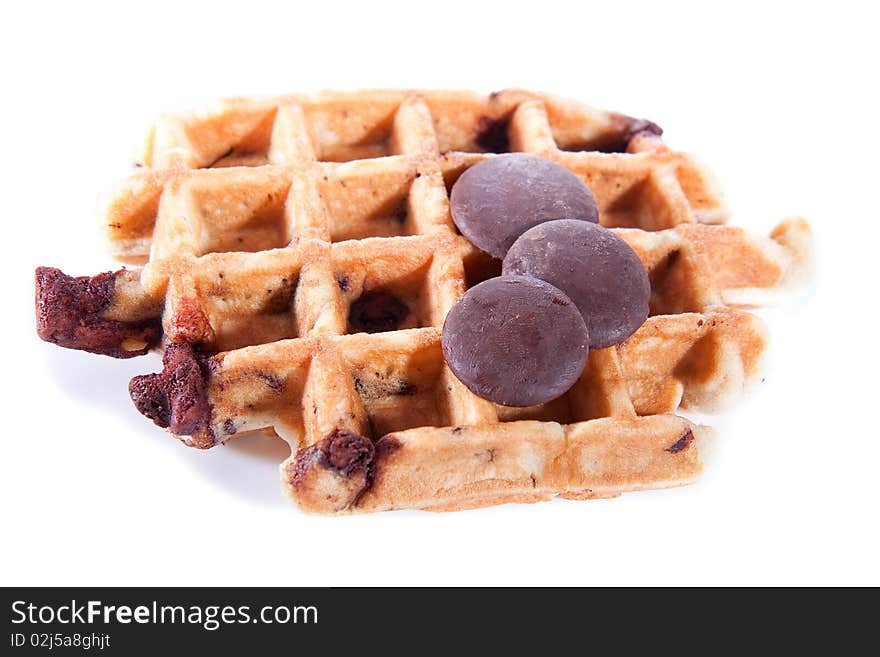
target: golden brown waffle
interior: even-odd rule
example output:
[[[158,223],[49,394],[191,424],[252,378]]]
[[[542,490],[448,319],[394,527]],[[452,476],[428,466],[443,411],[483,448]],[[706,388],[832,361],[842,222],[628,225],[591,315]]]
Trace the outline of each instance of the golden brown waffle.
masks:
[[[162,388],[183,442],[204,448],[253,431],[273,431],[291,443],[292,455],[282,466],[283,485],[303,510],[328,513],[373,511],[411,507],[444,510],[545,499],[611,497],[626,491],[688,484],[700,474],[708,430],[672,413],[678,408],[717,411],[755,380],[766,339],[759,319],[741,310],[805,278],[812,242],[803,220],[786,220],[766,239],[723,225],[726,214],[713,179],[690,156],[668,150],[652,124],[541,94],[510,90],[486,96],[464,92],[375,91],[226,101],[207,113],[164,117],[149,135],[139,170],[108,196],[102,218],[115,256],[144,269],[117,274],[111,301],[96,312],[97,321],[140,323],[161,307],[165,344],[196,346],[166,350],[166,375],[133,381],[133,390]],[[499,271],[499,265],[458,234],[450,217],[447,194],[465,168],[504,150],[527,151],[558,162],[585,180],[597,199],[602,224],[616,229],[643,259],[652,279],[652,315],[638,332],[620,346],[592,351],[582,378],[565,396],[535,408],[505,408],[474,396],[449,372],[440,351],[441,328],[446,314],[465,290]],[[384,300],[395,299],[394,331],[360,332],[362,305]],[[135,330],[118,349],[140,354],[148,346]]]

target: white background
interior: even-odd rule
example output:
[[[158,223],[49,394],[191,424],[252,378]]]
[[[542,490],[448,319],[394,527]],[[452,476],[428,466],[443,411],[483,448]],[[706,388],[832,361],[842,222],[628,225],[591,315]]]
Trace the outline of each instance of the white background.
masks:
[[[108,5],[4,3],[0,18],[2,171],[4,317],[3,334],[0,584],[32,585],[690,584],[880,584],[878,525],[880,438],[877,422],[878,175],[877,20],[866,13],[871,3],[729,3],[725,9],[704,3],[475,2],[304,2],[168,3],[151,1]],[[801,213],[812,221],[819,257],[814,286],[764,315],[773,337],[763,385],[729,413],[707,421],[719,428],[718,447],[701,483],[685,489],[626,495],[616,500],[513,505],[453,514],[403,512],[343,518],[309,517],[299,512],[281,494],[276,465],[286,456],[283,442],[249,438],[206,452],[185,449],[137,414],[126,394],[129,377],[158,367],[158,357],[120,361],[52,347],[35,338],[32,269],[43,263],[80,275],[112,268],[94,222],[96,195],[125,173],[147,125],[159,111],[199,107],[217,96],[378,87],[450,87],[488,91],[511,86],[543,90],[657,121],[673,148],[694,152],[712,167],[727,190],[734,223],[766,234],[784,216]]]

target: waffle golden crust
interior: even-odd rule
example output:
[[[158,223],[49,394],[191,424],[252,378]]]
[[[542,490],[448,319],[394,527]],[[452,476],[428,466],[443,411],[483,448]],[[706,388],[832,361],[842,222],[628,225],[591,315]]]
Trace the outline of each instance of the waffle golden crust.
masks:
[[[349,513],[405,508],[451,510],[561,496],[583,499],[692,483],[701,471],[709,431],[673,414],[677,408],[714,411],[726,406],[756,379],[766,339],[760,320],[743,310],[805,280],[812,260],[809,227],[799,218],[785,221],[766,239],[729,226],[717,187],[705,169],[688,155],[668,150],[655,125],[542,94],[511,90],[485,96],[464,92],[376,91],[226,101],[207,113],[163,117],[149,135],[139,170],[107,195],[102,218],[113,252],[123,262],[145,266],[101,279],[107,302],[51,306],[48,287],[38,285],[40,336],[75,348],[80,335],[54,332],[59,325],[111,321],[120,334],[92,350],[117,356],[142,353],[151,341],[131,338],[141,324],[161,318],[165,350],[163,373],[134,378],[129,387],[138,409],[189,445],[205,448],[254,431],[271,431],[290,442],[293,454],[281,467],[283,486],[302,509],[319,513]],[[652,277],[651,317],[632,337],[616,347],[591,351],[582,377],[562,398],[529,409],[501,407],[474,396],[449,372],[440,350],[441,327],[448,311],[467,288],[498,273],[498,264],[458,234],[449,216],[448,191],[465,168],[505,150],[527,151],[562,164],[589,184],[598,202],[601,224],[615,229],[637,252]],[[84,278],[71,289],[92,289]]]

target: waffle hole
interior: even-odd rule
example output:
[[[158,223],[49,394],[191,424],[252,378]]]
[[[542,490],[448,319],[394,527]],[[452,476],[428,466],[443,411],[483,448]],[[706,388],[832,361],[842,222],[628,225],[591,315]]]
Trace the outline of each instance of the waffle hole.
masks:
[[[251,111],[231,109],[225,113],[190,122],[185,128],[189,141],[199,146],[199,150],[214,154],[213,159],[203,164],[200,168],[254,167],[269,164],[269,151],[276,113],[276,108],[266,110]]]
[[[419,175],[414,166],[391,166],[379,169],[370,163],[362,163],[327,172],[320,181],[321,195],[328,210],[330,238],[332,242],[338,242],[376,237],[392,237],[416,234],[410,203],[410,194],[413,183]]]
[[[390,133],[386,138],[376,141],[371,140],[363,143],[351,144],[328,144],[323,146],[321,150],[319,160],[326,162],[346,162],[355,160],[370,159],[384,157],[391,155],[390,146]]]
[[[452,189],[455,183],[461,175],[468,167],[466,166],[461,166],[459,167],[451,167],[444,169],[443,174],[444,183],[445,185],[447,198],[451,197]]]
[[[283,216],[283,210],[276,211],[269,210],[255,214],[231,228],[225,228],[215,225],[210,225],[203,228],[201,236],[201,253],[224,252],[257,252],[286,246],[291,240]]]
[[[197,219],[199,250],[201,254],[229,252],[257,252],[286,246],[291,240],[285,216],[285,205],[288,188],[276,186],[262,190],[230,189],[228,194],[218,198],[206,194],[203,198],[196,192],[194,203],[199,212]]]
[[[695,285],[696,274],[693,263],[690,257],[680,249],[674,249],[649,270],[649,276],[651,291],[649,316],[690,312],[700,312],[702,308],[697,287]]]
[[[394,117],[398,103],[378,104],[354,112],[343,104],[327,108],[313,107],[306,110],[310,122],[317,159],[326,162],[345,162],[391,156],[391,138]]]
[[[499,421],[506,422],[525,420],[534,420],[566,424],[574,422],[568,393],[558,398],[543,404],[526,407],[512,407],[496,405]]]
[[[348,322],[348,333],[378,333],[413,327],[408,325],[414,320],[413,312],[409,305],[397,295],[385,290],[374,290],[365,293],[353,301],[349,307]]]
[[[501,275],[502,271],[502,261],[484,252],[475,250],[473,252],[465,256],[463,260],[465,273],[465,284],[467,290],[487,280]]]
[[[255,167],[265,165],[269,163],[268,154],[266,150],[251,150],[240,146],[229,148],[221,157],[209,164],[204,168],[221,168],[243,166]]]
[[[414,234],[410,213],[408,192],[404,190],[402,194],[393,196],[380,202],[369,210],[366,214],[344,213],[335,213],[331,221],[330,236],[332,242],[361,239],[372,237],[389,237],[409,235]],[[378,195],[381,190],[373,190],[373,196]]]
[[[557,145],[560,150],[571,152],[583,152],[616,153],[621,154],[627,152],[628,142],[621,134],[615,134],[611,133],[588,140],[583,140],[560,137],[557,140]]]
[[[366,358],[358,358],[350,363],[353,385],[363,404],[368,417],[372,434],[375,439],[392,432],[425,426],[443,426],[449,423],[441,401],[443,397],[440,390],[442,357],[439,342],[429,346],[411,351],[384,351],[381,368]]]
[[[631,413],[628,393],[615,374],[617,367],[613,353],[616,347],[590,350],[583,372],[577,382],[563,395],[544,404],[521,408],[497,406],[500,421],[532,420],[557,422],[561,424],[567,424]]]
[[[622,184],[619,180],[608,186],[603,196],[611,201],[600,207],[600,223],[607,227],[637,228],[654,231],[673,227],[682,221],[682,217],[669,202],[661,186],[652,175],[621,190]]]
[[[224,351],[298,337],[294,302],[298,280],[295,274],[278,274],[261,277],[257,280],[250,279],[237,281],[234,273],[220,271],[213,274],[210,284],[201,286],[208,310],[209,319],[214,331],[214,351]]]
[[[648,134],[660,137],[663,131],[659,126],[650,121],[642,119],[627,118],[620,116],[612,122],[617,124],[603,134],[594,135],[589,139],[584,139],[576,134],[557,134],[563,132],[559,130],[554,130],[554,136],[560,149],[571,151],[585,151],[620,154],[627,153],[631,142],[637,135]]]
[[[645,201],[649,190],[647,181],[642,181],[630,187],[622,192],[617,194],[615,198],[603,208],[600,208],[600,222],[604,227],[639,228],[650,228],[652,221],[650,208]]]
[[[408,261],[401,258],[396,259],[392,253],[382,258],[374,258],[364,276],[365,285],[350,275],[350,264],[342,261],[336,275],[338,285],[348,303],[347,314],[347,333],[378,333],[431,326],[431,298],[428,276],[431,260],[430,256]],[[369,283],[377,280],[383,281],[379,285]],[[408,248],[404,242],[400,248]]]
[[[363,333],[380,333],[399,330],[424,327],[429,324],[425,315],[420,291],[393,290],[387,289],[377,289],[364,292],[350,303],[348,311],[347,330],[348,334]]]
[[[467,169],[489,158],[478,155],[451,157],[447,159],[443,171],[443,178],[446,190],[447,198],[451,197],[452,189],[459,178]]]
[[[491,153],[499,154],[510,152],[510,115],[502,116],[492,116],[488,114],[476,113],[463,113],[458,115],[445,115],[442,120],[435,120],[434,126],[441,154],[449,152]]]

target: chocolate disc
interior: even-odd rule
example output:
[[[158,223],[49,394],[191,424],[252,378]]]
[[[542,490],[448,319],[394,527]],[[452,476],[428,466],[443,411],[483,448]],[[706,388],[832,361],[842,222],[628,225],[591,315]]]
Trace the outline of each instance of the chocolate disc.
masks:
[[[516,276],[503,276],[488,280],[470,289],[448,313],[443,329],[442,350],[448,366],[459,380],[474,393],[495,403],[511,406],[527,406],[547,402],[565,393],[579,378],[586,362],[589,340],[586,326],[576,307],[566,295],[552,285],[533,278]]]
[[[598,213],[595,200],[589,188],[574,174],[554,162],[526,154],[508,154],[481,161],[463,173],[453,187],[450,198],[452,217],[462,234],[479,248],[498,258],[502,258],[516,239],[529,228],[549,220],[565,218],[598,222]]]
[[[544,223],[525,232],[512,246],[503,262],[503,274],[533,276],[554,285],[565,293],[578,307],[588,327],[591,348],[607,347],[625,340],[643,324],[649,313],[650,283],[644,266],[631,247],[611,231],[596,224],[573,220],[559,220]]]

